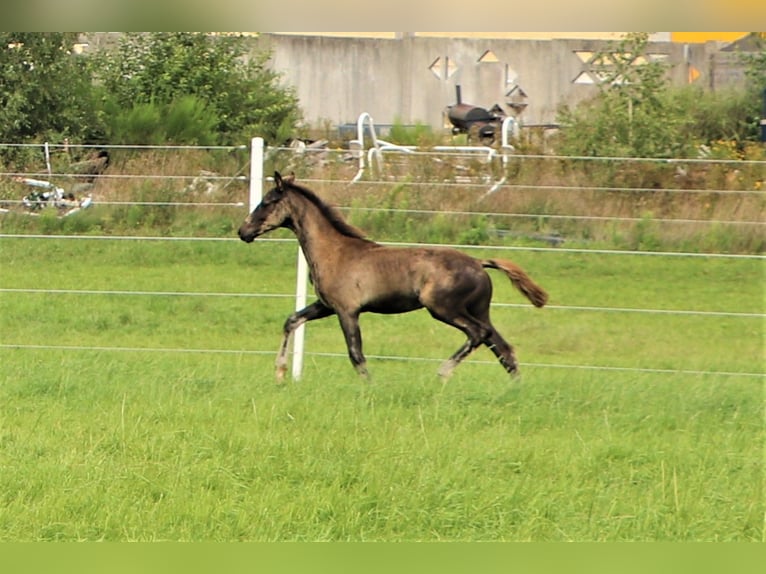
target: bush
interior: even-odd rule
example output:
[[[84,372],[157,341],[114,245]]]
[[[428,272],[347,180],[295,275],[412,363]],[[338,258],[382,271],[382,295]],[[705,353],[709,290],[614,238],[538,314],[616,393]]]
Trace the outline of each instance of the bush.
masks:
[[[766,75],[754,71],[762,62],[757,58],[745,59],[749,78],[761,78],[759,83],[753,80],[747,89],[718,92],[708,92],[698,87],[674,88],[669,85],[665,64],[651,61],[647,54],[647,34],[628,34],[625,40],[609,50],[611,64],[602,71],[606,75],[598,96],[574,109],[564,106],[559,111],[558,119],[562,129],[559,140],[559,152],[566,155],[668,158],[698,157],[701,145],[709,145],[714,141],[730,140],[741,148],[745,142],[757,140],[760,97],[757,90]],[[647,62],[640,65],[634,64],[639,58]],[[622,60],[614,54],[625,54]]]
[[[105,101],[105,109],[110,110],[107,132],[111,144],[121,144],[162,145],[166,144],[183,145],[217,145],[219,139],[217,132],[218,118],[214,111],[209,110],[205,103],[193,96],[185,96],[166,104],[158,104],[153,102],[138,104],[129,108],[123,108],[114,100]]]
[[[168,141],[175,144],[196,145],[214,145],[218,143],[216,129],[220,121],[217,115],[213,110],[209,110],[205,102],[194,96],[184,96],[172,102],[167,108],[164,122]]]
[[[418,123],[406,126],[397,120],[391,127],[388,137],[393,144],[404,145],[422,146],[434,145],[438,143],[441,137],[439,134],[435,134],[432,128],[426,124]]]
[[[101,124],[94,101],[90,71],[84,58],[72,55],[71,47],[77,40],[77,33],[55,33],[1,32],[0,37],[0,66],[3,71],[0,80],[0,141],[19,143],[44,140],[59,141],[66,137],[73,140],[96,139],[101,135]]]
[[[297,98],[292,90],[278,85],[279,76],[266,67],[268,53],[251,54],[245,38],[228,36],[212,36],[200,33],[173,32],[169,33],[127,33],[117,49],[93,55],[94,69],[102,90],[102,100],[125,110],[154,104],[169,115],[163,117],[166,138],[215,142],[231,146],[255,135],[262,135],[269,143],[281,143],[293,134],[300,116]],[[191,128],[190,123],[202,121],[198,128]]]

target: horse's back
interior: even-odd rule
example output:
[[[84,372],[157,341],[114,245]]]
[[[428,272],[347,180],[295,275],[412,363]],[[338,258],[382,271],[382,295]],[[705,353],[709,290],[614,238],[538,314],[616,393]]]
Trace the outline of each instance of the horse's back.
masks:
[[[437,247],[399,247],[379,246],[367,251],[364,257],[358,257],[353,265],[377,275],[383,281],[387,283],[391,281],[405,283],[410,282],[417,284],[433,281],[439,278],[447,279],[467,274],[476,277],[487,275],[480,262],[474,258],[456,249]]]
[[[347,258],[341,269],[337,269],[336,281],[341,283],[348,302],[355,301],[361,310],[379,313],[401,313],[432,305],[434,299],[446,296],[450,293],[472,291],[478,286],[482,289],[491,288],[488,275],[477,260],[457,250],[446,248],[416,247],[401,247],[376,245],[359,251]]]
[[[426,307],[432,306],[437,300],[450,299],[457,295],[462,296],[472,293],[492,293],[491,280],[479,261],[463,252],[451,248],[433,247],[413,247],[411,248],[393,248],[386,254],[395,264],[387,265],[385,282],[389,284],[399,284],[402,289],[408,289],[417,294],[418,300]]]

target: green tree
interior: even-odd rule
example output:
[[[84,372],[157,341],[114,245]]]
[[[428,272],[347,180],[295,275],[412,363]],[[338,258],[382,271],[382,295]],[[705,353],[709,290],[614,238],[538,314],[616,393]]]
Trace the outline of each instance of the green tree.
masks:
[[[0,75],[0,141],[25,142],[35,140],[59,141],[65,137],[75,141],[97,138],[101,128],[93,98],[91,76],[85,59],[72,53],[72,48],[78,37],[78,33],[48,33],[2,32],[0,36],[0,68],[4,71]]]
[[[754,32],[749,35],[748,39],[752,43],[753,49],[742,53],[742,58],[746,68],[745,72],[748,80],[748,89],[756,93],[761,94],[766,88],[766,32]]]
[[[200,143],[200,139],[216,139],[216,143],[226,144],[241,143],[242,138],[259,135],[272,142],[281,142],[293,132],[300,118],[298,102],[293,90],[278,85],[279,76],[265,66],[269,54],[251,54],[246,38],[235,36],[212,36],[200,33],[173,32],[169,33],[127,33],[116,48],[93,56],[94,63],[106,108],[116,111],[112,123],[130,123],[126,118],[138,107],[155,106],[161,118],[173,116],[176,125],[181,124],[187,112],[190,121],[199,122],[206,115],[207,136],[195,131],[191,136],[188,130],[172,130],[166,133],[166,138],[177,143]],[[140,115],[144,119],[148,115],[145,109]]]
[[[760,122],[763,112],[763,99],[766,95],[766,32],[752,32],[748,38],[752,44],[753,49],[742,54],[747,82],[747,92],[746,96],[750,111],[749,120],[750,134],[754,140],[760,139]]]

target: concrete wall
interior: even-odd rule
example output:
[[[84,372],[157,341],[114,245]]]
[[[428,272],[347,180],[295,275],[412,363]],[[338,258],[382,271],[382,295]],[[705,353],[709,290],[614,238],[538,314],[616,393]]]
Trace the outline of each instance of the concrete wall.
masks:
[[[346,38],[319,36],[299,36],[273,33],[260,35],[257,47],[272,50],[271,67],[283,75],[284,82],[295,87],[307,122],[313,126],[328,122],[334,125],[354,123],[361,112],[369,112],[378,125],[424,123],[437,128],[444,126],[444,109],[455,102],[455,85],[461,85],[462,101],[489,109],[496,104],[511,112],[507,104],[515,97],[527,104],[521,116],[523,125],[555,124],[557,111],[562,104],[574,105],[598,92],[589,72],[588,54],[613,46],[611,42],[591,39],[561,39],[545,40],[427,37],[405,35],[394,38]],[[743,75],[731,57],[721,58],[718,43],[684,44],[669,42],[652,42],[648,51],[671,64],[670,76],[673,83],[681,85],[693,80],[708,89],[740,81]]]

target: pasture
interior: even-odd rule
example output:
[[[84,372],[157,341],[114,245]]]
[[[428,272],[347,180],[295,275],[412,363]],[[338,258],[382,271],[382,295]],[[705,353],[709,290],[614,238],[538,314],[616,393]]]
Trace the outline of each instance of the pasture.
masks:
[[[0,243],[0,461],[0,540],[211,541],[528,541],[763,541],[764,486],[763,265],[763,259],[592,254],[562,251],[492,251],[519,264],[550,293],[550,307],[535,310],[500,273],[491,271],[496,293],[492,321],[516,349],[522,375],[512,381],[488,350],[479,348],[445,385],[435,374],[439,364],[462,344],[463,335],[420,312],[399,316],[362,315],[361,324],[372,382],[361,382],[350,365],[337,321],[333,317],[307,325],[305,373],[301,381],[275,385],[273,367],[283,321],[292,309],[295,280],[295,242],[179,241],[1,238]]]

